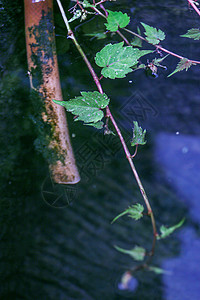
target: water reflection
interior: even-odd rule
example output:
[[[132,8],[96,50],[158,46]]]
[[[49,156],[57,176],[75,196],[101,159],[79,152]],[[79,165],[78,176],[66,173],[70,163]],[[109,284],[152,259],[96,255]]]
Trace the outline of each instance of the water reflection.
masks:
[[[199,216],[200,206],[199,196],[200,188],[200,138],[196,136],[190,136],[179,134],[180,135],[161,133],[156,137],[156,147],[155,154],[156,160],[163,170],[165,178],[178,195],[180,200],[186,204],[192,220],[200,226],[200,214]],[[181,300],[194,299],[199,300],[200,288],[199,282],[200,278],[200,271],[199,267],[200,263],[200,239],[196,234],[193,228],[188,226],[180,231],[179,237],[181,242],[181,248],[180,255],[175,258],[167,259],[163,264],[163,268],[171,272],[171,275],[164,275],[163,279],[165,286],[165,294],[166,300]]]

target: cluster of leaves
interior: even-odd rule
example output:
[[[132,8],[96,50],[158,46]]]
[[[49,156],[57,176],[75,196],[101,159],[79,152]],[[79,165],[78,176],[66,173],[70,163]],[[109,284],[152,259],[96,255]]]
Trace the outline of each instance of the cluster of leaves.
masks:
[[[97,65],[103,68],[101,72],[102,76],[113,79],[125,77],[125,75],[132,71],[132,67],[135,69],[144,69],[147,67],[143,64],[137,66],[138,60],[144,55],[151,53],[152,51],[148,50],[139,57],[135,56],[132,62],[129,55],[128,59],[127,64],[123,64],[123,59],[125,59],[125,55],[129,52],[132,56],[131,50],[125,48],[124,46],[123,52],[120,48],[120,54],[116,56],[116,53],[115,56],[116,60],[112,61],[113,57],[110,59],[107,57],[106,61],[104,56],[109,52],[114,55],[116,48],[120,46],[109,44],[106,49],[103,48],[98,54],[97,52],[96,61]],[[124,28],[130,23],[130,18],[127,14],[120,11],[115,11],[107,10],[107,14],[108,14],[105,25],[106,29],[110,32],[117,32],[119,29]],[[157,29],[142,22],[141,23],[144,29],[145,38],[147,42],[155,46],[165,39],[165,33],[161,29]],[[78,9],[74,11],[74,16],[70,20],[70,22],[75,20],[79,18],[82,20],[86,18],[87,14],[94,13],[90,11],[97,6],[93,4],[92,5],[89,1],[85,0],[83,1],[79,1],[83,8],[82,10]],[[175,70],[167,76],[169,77],[180,71],[187,70],[193,65],[196,65],[192,61],[186,58],[184,58],[179,61]],[[190,39],[199,40],[200,38],[200,30],[197,28],[193,28],[188,30],[186,34],[181,35],[181,37],[192,38]],[[94,37],[98,39],[102,39],[106,37],[105,32],[95,32],[86,35]],[[142,47],[142,41],[139,37],[135,37],[131,43],[132,47]],[[141,37],[141,32],[138,26],[137,30],[139,35]],[[155,58],[152,62],[152,66],[156,61],[160,58]],[[157,66],[162,67],[161,65],[157,64]],[[151,73],[156,75],[154,71]],[[134,64],[134,59],[136,60]]]
[[[114,218],[112,222],[110,223],[113,223],[121,217],[125,215],[137,221],[138,220],[142,218],[144,214],[144,208],[142,204],[137,203],[131,206],[130,206],[124,211]],[[142,261],[145,259],[146,253],[147,255],[146,250],[142,247],[136,245],[133,249],[129,250],[121,248],[122,247],[115,246],[115,248],[119,251],[132,257],[134,260],[138,261]],[[170,227],[167,227],[163,225],[160,228],[160,233],[161,234],[157,235],[157,240],[158,240],[166,238],[174,232],[174,231],[182,226],[185,220],[183,218],[179,223]],[[156,267],[149,266],[148,269],[157,273],[161,273],[164,271]]]
[[[96,64],[101,68],[101,75],[106,78],[115,79],[124,77],[129,73],[136,69],[145,69],[146,65],[138,62],[145,55],[152,53],[152,50],[140,50],[137,48],[142,46],[141,41],[137,36],[132,42],[132,46],[124,46],[124,42],[113,44],[108,44],[100,51],[96,54],[95,59]],[[97,106],[93,106],[95,101],[99,101],[97,95],[98,92],[87,92],[87,101],[83,100],[86,96],[86,92],[81,92],[84,93],[84,97],[78,97],[67,102],[54,102],[65,106],[67,110],[78,116],[75,120],[79,120],[84,121],[84,124],[95,126],[97,128],[102,128],[103,124],[102,120],[103,116],[102,108],[106,108],[101,106],[102,105],[101,100]],[[108,15],[106,21],[105,26],[108,31],[115,32],[122,28],[126,27],[130,21],[130,17],[125,13],[107,10]],[[146,41],[155,46],[165,39],[165,33],[161,30],[153,27],[141,22],[141,23],[144,28],[144,33],[146,37]],[[186,58],[181,59],[176,68],[168,77],[180,71],[185,70],[187,71],[194,63],[190,60]],[[152,70],[152,74],[156,75],[157,67],[165,67],[160,64],[167,56],[159,58],[154,58],[151,63],[146,66]],[[133,146],[138,144],[145,145],[144,137],[145,133],[144,131],[143,136],[137,127],[138,136],[134,132],[131,144]],[[182,35],[182,37],[194,38],[195,40],[200,39],[200,30],[194,28],[189,30],[186,34]],[[94,8],[96,6],[85,0],[79,2],[85,10]],[[77,9],[70,21],[80,18],[83,14],[82,10]],[[105,38],[105,32],[87,34],[87,35],[99,38],[97,39]],[[134,123],[134,130],[136,130],[137,125]],[[139,27],[138,30],[139,36],[141,33]],[[109,98],[105,95],[106,99]]]

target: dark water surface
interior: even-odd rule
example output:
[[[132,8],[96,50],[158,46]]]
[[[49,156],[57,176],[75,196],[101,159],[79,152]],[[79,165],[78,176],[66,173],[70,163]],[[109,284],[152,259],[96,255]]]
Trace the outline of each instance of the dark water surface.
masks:
[[[135,222],[125,217],[111,226],[110,221],[131,204],[142,201],[141,196],[117,138],[112,136],[106,136],[78,123],[73,124],[71,115],[68,116],[74,149],[82,180],[77,186],[57,186],[52,183],[44,158],[36,148],[37,128],[33,121],[35,112],[31,101],[27,73],[23,16],[23,1],[17,1],[13,4],[3,0],[4,4],[0,12],[2,21],[0,74],[1,78],[1,118],[0,122],[1,132],[0,143],[1,147],[0,248],[0,299],[5,299],[114,300],[124,299],[143,300],[184,300],[189,299],[198,300],[200,293],[200,250],[199,225],[200,139],[199,134],[200,130],[199,69],[196,65],[186,72],[181,72],[167,79],[168,74],[173,71],[178,61],[171,56],[166,59],[167,70],[160,69],[156,79],[139,71],[129,74],[125,79],[115,80],[101,80],[104,89],[111,99],[111,109],[122,129],[124,136],[129,140],[132,129],[132,120],[137,120],[147,131],[148,144],[141,149],[135,159],[135,163],[150,199],[159,226],[163,224],[173,225],[185,217],[186,221],[182,229],[168,239],[159,242],[153,264],[166,270],[166,274],[158,275],[151,272],[136,272],[137,286],[134,291],[120,291],[117,287],[123,273],[135,263],[131,258],[116,251],[113,244],[130,250],[135,244],[151,248],[151,226],[149,220]],[[128,26],[134,30],[142,21],[166,32],[166,40],[161,44],[166,48],[193,59],[199,60],[198,41],[180,38],[189,28],[199,28],[199,16],[188,9],[187,1],[139,1],[115,2],[117,10],[123,9],[131,15],[132,23]],[[79,91],[96,89],[86,68],[75,48],[65,37],[66,33],[58,11],[55,6],[55,18],[61,82],[65,99],[79,95]],[[97,40],[87,38],[83,35],[101,27],[101,22],[90,21],[79,27],[79,22],[75,23],[77,36],[92,62],[94,54],[111,39]],[[113,41],[119,41],[118,37],[112,36]],[[146,56],[141,60],[146,64]],[[147,44],[145,49],[152,49]]]

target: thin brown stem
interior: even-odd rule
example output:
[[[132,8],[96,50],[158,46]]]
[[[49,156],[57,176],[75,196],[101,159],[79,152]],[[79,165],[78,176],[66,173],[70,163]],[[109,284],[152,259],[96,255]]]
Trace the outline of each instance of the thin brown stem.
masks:
[[[132,155],[131,156],[132,159],[137,155],[138,145],[137,143],[136,146],[134,154]]]
[[[102,0],[97,3],[96,2],[96,6],[101,4],[107,1],[108,0]]]
[[[123,39],[128,46],[132,46],[131,45],[125,36],[118,30],[116,31],[119,36]]]
[[[200,11],[195,4],[195,1],[191,0],[188,0],[188,2],[193,8],[197,13],[200,17]]]
[[[107,18],[100,10],[95,7],[92,7],[92,8],[96,13],[100,15],[104,18]]]
[[[154,237],[153,242],[153,246],[151,252],[154,253],[155,243],[155,237],[157,234],[156,226],[154,216],[147,196],[141,181],[135,167],[130,153],[124,139],[118,126],[108,106],[106,108],[106,117],[110,118],[111,121],[118,135],[124,150],[126,157],[127,158],[140,190],[146,206],[147,208],[148,214],[151,218],[152,225]],[[71,38],[80,54],[84,60],[91,74],[100,93],[103,93],[103,90],[97,75],[96,74],[87,57],[79,44],[76,39],[71,29],[63,9],[60,0],[57,0],[60,10],[67,28],[68,32],[68,36]]]
[[[164,48],[160,45],[154,45],[148,42],[148,40],[136,33],[126,28],[124,28],[122,29],[129,33],[135,36],[148,43],[149,44],[150,44],[155,47],[155,48],[160,50],[171,55],[180,59],[182,59],[186,58],[182,56],[175,53]],[[200,64],[200,61],[192,60],[188,59],[188,61],[192,62],[194,64]]]

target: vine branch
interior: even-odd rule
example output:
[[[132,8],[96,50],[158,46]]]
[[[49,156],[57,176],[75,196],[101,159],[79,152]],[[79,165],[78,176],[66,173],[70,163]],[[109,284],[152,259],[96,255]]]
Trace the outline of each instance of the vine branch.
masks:
[[[150,43],[147,39],[136,33],[126,28],[121,28],[125,31],[135,36],[149,44],[153,46],[158,50],[158,49],[162,51],[175,57],[181,59],[183,59],[186,58],[173,52],[168,50],[160,45],[154,45]],[[122,34],[120,30],[116,30],[117,34],[123,39],[126,44],[130,46],[131,45],[127,38]],[[188,0],[188,1],[197,12],[200,16],[200,12],[192,0]],[[98,14],[107,19],[107,16],[105,15],[95,7],[93,7],[93,11],[94,9]],[[194,64],[200,64],[200,61],[198,61],[189,59],[187,60]],[[102,7],[105,11],[105,9],[102,3]]]
[[[150,203],[147,196],[142,183],[137,172],[133,162],[132,157],[129,151],[124,139],[118,126],[108,106],[106,108],[106,116],[109,117],[118,135],[124,150],[127,159],[129,163],[138,185],[144,201],[147,208],[148,214],[150,216],[153,230],[153,239],[152,248],[150,252],[150,256],[154,255],[155,246],[156,242],[157,232],[155,220]],[[61,3],[60,0],[57,0],[58,5],[59,7],[64,21],[68,32],[68,37],[71,38],[80,54],[85,62],[89,70],[98,89],[101,94],[103,94],[103,90],[97,75],[96,74],[87,57],[81,47],[77,41],[71,28],[68,21]]]
[[[160,45],[154,45],[148,42],[148,40],[136,33],[126,28],[123,28],[123,30],[135,36],[148,43],[149,44],[150,44],[155,47],[155,48],[160,50],[171,55],[180,59],[184,59],[185,57],[182,56],[175,53],[164,48]],[[191,62],[195,64],[200,64],[200,61],[193,60],[187,59]]]

